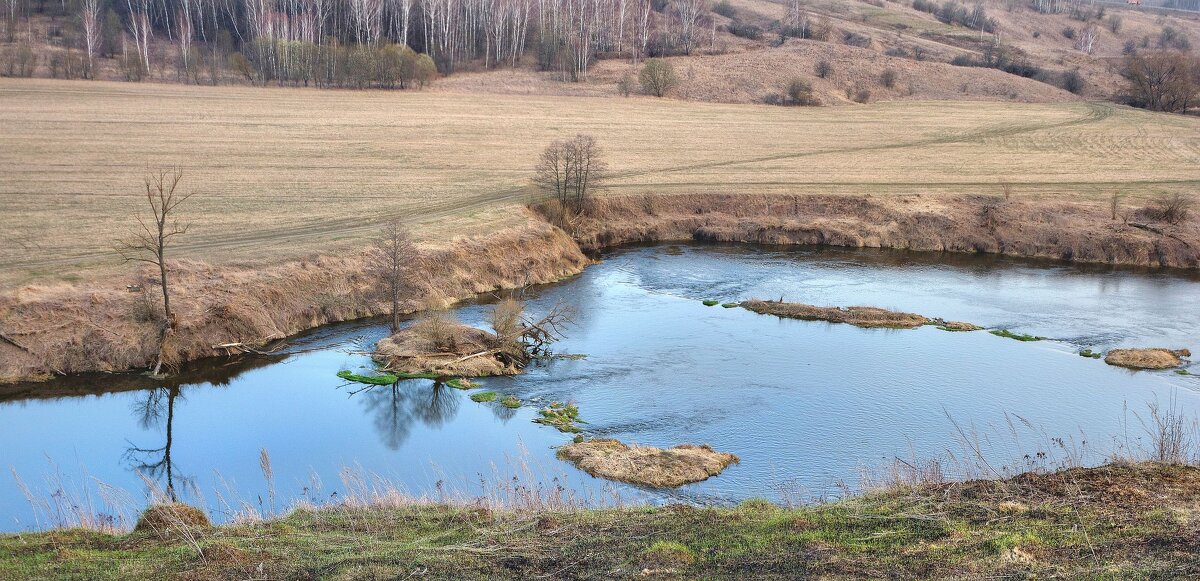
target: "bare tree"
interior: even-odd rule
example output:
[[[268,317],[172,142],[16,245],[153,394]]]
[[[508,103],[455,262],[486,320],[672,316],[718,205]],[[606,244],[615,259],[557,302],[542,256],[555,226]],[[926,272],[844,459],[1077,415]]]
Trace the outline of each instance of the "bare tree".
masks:
[[[382,280],[391,303],[390,312],[392,333],[400,329],[400,299],[406,288],[406,274],[409,268],[419,256],[407,229],[400,220],[390,220],[384,224],[377,241],[373,259],[375,270]]]
[[[604,178],[607,171],[607,165],[603,158],[603,153],[595,138],[589,135],[579,134],[571,139],[552,142],[542,153],[537,164],[534,182],[542,191],[559,203],[559,226],[565,228],[571,218],[582,213],[586,201],[594,189]]]
[[[163,319],[160,323],[158,358],[153,373],[158,376],[163,365],[165,341],[168,335],[175,327],[175,317],[171,309],[167,262],[167,250],[174,238],[187,232],[188,225],[180,223],[174,219],[175,210],[191,197],[193,193],[181,194],[177,191],[184,174],[181,168],[175,167],[149,175],[144,181],[146,201],[150,209],[149,220],[141,214],[135,215],[140,227],[133,231],[128,239],[118,242],[117,251],[127,261],[143,262],[158,266],[163,300]]]
[[[1127,79],[1126,96],[1131,105],[1158,111],[1175,112],[1184,112],[1200,101],[1200,58],[1174,51],[1158,51],[1127,55],[1122,74]]]
[[[89,78],[94,78],[94,58],[102,41],[100,0],[82,0],[81,7],[81,21],[87,58],[87,70]]]

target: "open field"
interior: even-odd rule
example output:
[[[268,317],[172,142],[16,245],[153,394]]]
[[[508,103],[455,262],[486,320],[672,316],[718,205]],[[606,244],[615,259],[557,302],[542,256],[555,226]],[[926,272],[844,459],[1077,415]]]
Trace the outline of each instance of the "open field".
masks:
[[[859,107],[808,109],[692,103],[644,98],[576,98],[484,96],[448,92],[398,93],[185,86],[5,79],[0,85],[0,236],[0,285],[71,278],[118,268],[112,244],[131,224],[146,169],[172,164],[185,166],[187,189],[198,192],[184,209],[194,229],[181,241],[177,255],[217,262],[266,262],[363,244],[383,219],[397,215],[411,222],[422,240],[441,241],[520,223],[515,207],[531,198],[527,186],[538,151],[550,140],[580,132],[596,134],[606,149],[615,175],[606,191],[623,194],[704,192],[904,194],[923,193],[998,193],[1009,182],[1015,195],[1104,196],[1118,190],[1135,196],[1196,189],[1200,182],[1200,119],[1147,113],[1106,104],[1078,103],[1047,104],[898,102]]]

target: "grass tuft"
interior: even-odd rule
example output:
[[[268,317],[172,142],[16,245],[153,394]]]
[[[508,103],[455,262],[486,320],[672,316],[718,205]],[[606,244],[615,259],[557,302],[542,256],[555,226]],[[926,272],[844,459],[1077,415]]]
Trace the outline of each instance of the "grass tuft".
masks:
[[[1089,348],[1081,350],[1078,354],[1083,357],[1096,359],[1100,359],[1103,355],[1101,353],[1093,351]]]
[[[501,399],[500,403],[506,407],[511,409],[515,409],[521,407],[522,403],[520,399],[513,395],[508,395]]]
[[[471,393],[470,397],[473,401],[479,403],[495,401],[499,395],[493,391],[486,391],[472,394]]]
[[[714,306],[720,303],[718,300],[708,299],[707,300],[703,300],[702,303],[706,306]]]

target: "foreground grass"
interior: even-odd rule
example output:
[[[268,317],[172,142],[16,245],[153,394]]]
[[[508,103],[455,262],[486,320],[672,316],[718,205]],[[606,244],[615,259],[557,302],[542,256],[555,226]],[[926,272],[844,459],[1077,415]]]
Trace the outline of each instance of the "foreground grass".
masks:
[[[822,576],[829,577],[959,577],[1040,575],[1091,578],[1185,577],[1200,573],[1200,529],[1196,525],[1200,495],[1200,468],[1141,463],[1022,476],[1009,480],[905,487],[834,503],[786,510],[762,501],[748,501],[735,508],[704,509],[680,506],[588,510],[492,512],[481,508],[437,506],[387,508],[302,510],[276,521],[196,530],[162,536],[145,533],[114,535],[82,530],[0,536],[0,578],[124,579],[129,578],[227,579],[232,578],[344,579],[443,578],[623,578],[649,574],[662,577]]]

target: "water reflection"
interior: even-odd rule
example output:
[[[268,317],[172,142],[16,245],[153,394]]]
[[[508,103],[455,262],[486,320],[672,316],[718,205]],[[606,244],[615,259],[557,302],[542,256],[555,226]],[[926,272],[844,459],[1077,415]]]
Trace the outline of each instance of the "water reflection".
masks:
[[[136,446],[131,443],[122,457],[129,464],[130,469],[143,476],[151,484],[157,486],[160,482],[166,485],[161,489],[167,499],[173,502],[180,500],[176,490],[176,478],[185,491],[194,491],[194,478],[179,475],[172,454],[174,442],[174,427],[176,403],[181,396],[181,388],[177,386],[149,390],[135,399],[131,407],[142,429],[151,429],[165,424],[165,441],[162,447],[146,448]]]
[[[414,422],[418,421],[428,428],[438,428],[454,418],[458,412],[464,395],[459,391],[441,383],[418,380],[407,380],[387,386],[369,386],[350,390],[351,397],[362,401],[364,411],[372,416],[374,425],[384,446],[391,450],[399,450],[410,435]]]

